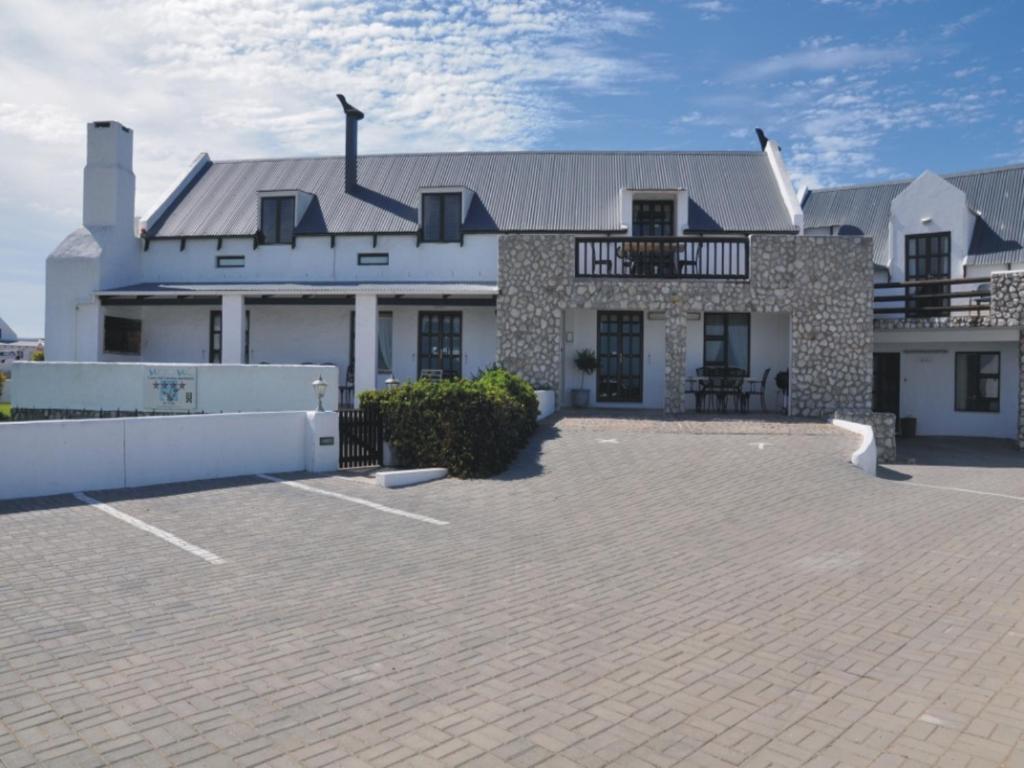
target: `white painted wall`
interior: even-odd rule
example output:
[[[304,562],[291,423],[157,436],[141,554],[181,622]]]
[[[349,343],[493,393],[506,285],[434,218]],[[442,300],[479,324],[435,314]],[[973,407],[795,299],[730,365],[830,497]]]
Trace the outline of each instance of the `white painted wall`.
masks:
[[[750,368],[750,377],[760,380],[766,368],[771,369],[766,386],[766,404],[770,412],[782,408],[775,381],[776,373],[790,368],[789,315],[782,313],[751,313]],[[688,377],[696,377],[698,368],[703,367],[704,313],[701,313],[700,319],[687,321],[687,360],[686,369]],[[750,410],[760,410],[760,398],[751,398]],[[686,408],[696,407],[691,398],[687,399]]]
[[[973,230],[975,218],[968,208],[964,192],[930,171],[925,171],[891,202],[889,235],[890,239],[890,270],[892,282],[906,280],[905,261],[905,239],[907,235],[914,235],[949,232],[951,236],[951,278],[961,277]],[[932,219],[928,223],[922,219]]]
[[[337,465],[338,420],[333,414],[313,414],[301,412],[286,412],[176,416],[119,419],[18,422],[0,424],[0,443],[5,447],[4,460],[0,468],[0,498],[19,498],[82,491],[119,488],[273,472],[333,470]],[[319,446],[321,437],[333,438],[332,446]]]
[[[22,408],[100,410],[146,410],[144,396],[148,363],[97,363],[37,362],[13,364],[9,389],[12,406]],[[330,411],[336,409],[338,400],[338,369],[331,366],[189,364],[197,369],[197,409],[205,413],[304,410],[316,406],[311,383],[320,374],[328,384],[323,406]]]
[[[143,282],[272,282],[295,281],[362,282],[497,282],[498,235],[466,235],[463,243],[418,243],[415,235],[380,235],[375,246],[371,235],[336,236],[333,249],[330,237],[298,237],[294,249],[289,245],[263,245],[254,249],[252,237],[224,238],[221,249],[217,250],[217,239],[188,239],[184,250],[180,250],[180,240],[154,240],[141,257]],[[362,266],[358,264],[358,253],[388,253],[388,266]],[[217,256],[245,256],[245,266],[240,268],[216,268]]]
[[[644,327],[643,350],[644,355],[643,378],[643,401],[639,403],[598,403],[596,397],[596,373],[585,377],[583,388],[590,391],[590,406],[598,408],[632,408],[659,409],[664,407],[665,389],[664,373],[665,363],[665,320],[651,320],[648,313],[644,311]],[[566,312],[564,327],[564,370],[563,377],[565,388],[562,399],[563,406],[571,403],[570,390],[580,388],[580,374],[573,361],[577,351],[585,348],[597,351],[597,309],[571,309]],[[568,334],[572,334],[573,341],[568,341]]]
[[[767,403],[769,410],[775,410],[776,404],[775,373],[789,368],[789,318],[787,314],[751,313],[751,377],[759,379],[766,367],[771,369],[767,387]],[[591,404],[597,407],[628,408],[663,408],[665,395],[665,320],[652,320],[645,312],[644,335],[644,401],[638,404],[596,402],[596,374],[586,378],[585,386],[591,393]],[[574,341],[565,341],[564,368],[565,391],[561,402],[570,403],[570,390],[580,387],[580,375],[573,362],[576,351],[583,348],[597,349],[597,310],[572,309],[566,312],[565,327],[565,339],[571,333]],[[686,375],[695,378],[698,368],[703,366],[703,330],[704,313],[699,319],[687,320]],[[751,401],[752,410],[760,409],[759,398]],[[695,405],[689,397],[684,406],[691,410]]]
[[[876,334],[875,352],[901,352],[900,417],[917,417],[917,434],[924,436],[979,436],[1017,439],[1019,374],[1018,342],[1005,339],[1007,330],[1016,333],[1017,329],[965,329],[963,333],[948,332],[929,334],[918,332],[914,338],[905,334]],[[959,412],[955,410],[955,353],[959,351],[988,351],[1000,353],[1000,411],[996,413]]]

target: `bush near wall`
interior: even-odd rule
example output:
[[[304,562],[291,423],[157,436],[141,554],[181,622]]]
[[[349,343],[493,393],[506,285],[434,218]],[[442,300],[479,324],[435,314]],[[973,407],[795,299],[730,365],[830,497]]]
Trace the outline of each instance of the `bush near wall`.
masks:
[[[532,387],[520,378],[502,370],[495,369],[483,373],[477,380],[419,381],[407,383],[390,390],[364,392],[359,395],[361,407],[379,408],[383,417],[385,437],[391,444],[401,465],[411,467],[445,466],[451,475],[458,477],[487,477],[502,471],[528,441],[536,425],[538,406]]]

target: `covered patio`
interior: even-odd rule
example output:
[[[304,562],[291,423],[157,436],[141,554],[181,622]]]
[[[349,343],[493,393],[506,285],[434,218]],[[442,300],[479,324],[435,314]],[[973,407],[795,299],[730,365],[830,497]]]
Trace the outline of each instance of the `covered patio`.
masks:
[[[380,388],[386,379],[411,380],[425,375],[440,376],[471,375],[495,361],[495,285],[483,283],[308,283],[150,283],[97,292],[102,314],[98,359],[105,361],[262,363],[310,363],[335,365],[339,370],[343,402],[351,403],[355,392]]]

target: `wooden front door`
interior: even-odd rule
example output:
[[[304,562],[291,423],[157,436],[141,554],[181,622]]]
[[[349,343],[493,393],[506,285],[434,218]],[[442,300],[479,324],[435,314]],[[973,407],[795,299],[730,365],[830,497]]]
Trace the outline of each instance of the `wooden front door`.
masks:
[[[597,402],[643,402],[643,312],[607,312],[601,310],[598,314],[597,345],[598,368],[597,373]]]

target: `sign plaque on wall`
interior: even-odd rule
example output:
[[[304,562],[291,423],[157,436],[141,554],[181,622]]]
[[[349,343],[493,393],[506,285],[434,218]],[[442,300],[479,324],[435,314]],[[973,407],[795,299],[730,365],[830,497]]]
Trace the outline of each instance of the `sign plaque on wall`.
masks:
[[[186,412],[198,410],[197,387],[197,369],[193,367],[167,366],[152,366],[146,368],[145,389],[143,399],[144,409],[165,412]]]

